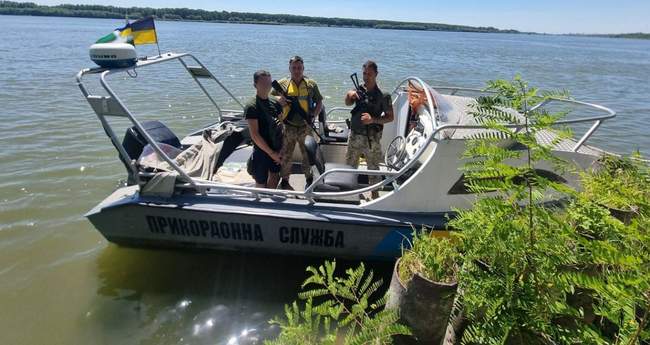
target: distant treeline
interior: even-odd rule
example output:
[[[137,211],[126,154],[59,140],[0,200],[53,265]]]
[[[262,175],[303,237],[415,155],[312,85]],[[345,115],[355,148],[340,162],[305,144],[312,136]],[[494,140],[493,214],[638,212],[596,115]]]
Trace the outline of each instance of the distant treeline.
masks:
[[[650,33],[626,33],[624,34],[608,34],[594,35],[592,36],[600,37],[621,38],[642,39],[650,39]]]
[[[637,39],[643,39],[650,40],[650,33],[644,33],[638,32],[640,33],[632,33],[610,34],[588,34],[576,33],[562,34],[565,36],[588,37],[614,38]]]
[[[129,18],[134,19],[151,15],[158,19],[166,20],[193,21],[270,24],[281,25],[286,24],[316,26],[351,27],[364,28],[414,30],[441,31],[507,33],[519,33],[515,30],[502,30],[492,27],[478,27],[431,23],[405,22],[381,20],[366,20],[342,18],[332,18],[279,14],[248,13],[244,12],[211,11],[183,8],[160,8],[162,9],[134,7],[127,8],[97,5],[70,5],[66,4],[53,6],[46,6],[28,2],[0,1],[0,14],[11,15],[50,16],[100,18],[113,18],[117,19],[124,18],[128,14]]]

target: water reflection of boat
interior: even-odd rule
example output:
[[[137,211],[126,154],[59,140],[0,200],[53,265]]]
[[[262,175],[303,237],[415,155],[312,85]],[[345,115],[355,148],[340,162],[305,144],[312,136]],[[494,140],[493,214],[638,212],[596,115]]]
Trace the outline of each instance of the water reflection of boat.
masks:
[[[399,83],[392,93],[396,121],[385,126],[382,141],[386,160],[379,170],[353,169],[343,164],[346,147],[347,131],[343,121],[332,120],[333,114],[350,109],[334,108],[318,120],[318,130],[325,140],[306,142],[316,179],[302,190],[288,191],[253,188],[240,174],[251,149],[246,123],[242,118],[242,109],[224,111],[208,91],[206,81],[213,81],[237,103],[242,105],[201,62],[190,54],[168,53],[158,57],[139,60],[133,69],[151,68],[162,63],[180,62],[220,115],[220,120],[181,139],[159,121],[140,122],[108,84],[109,75],[129,72],[130,68],[107,69],[103,68],[84,69],[77,74],[78,85],[93,109],[127,169],[129,186],[121,187],[90,211],[86,216],[108,240],[122,245],[218,248],[269,252],[371,259],[394,258],[414,228],[428,227],[443,232],[446,216],[454,209],[469,207],[475,198],[465,187],[459,158],[470,135],[490,131],[474,122],[469,110],[480,90],[430,86],[418,78],[410,77]],[[549,143],[554,142],[554,154],[583,167],[589,166],[603,152],[585,143],[604,120],[614,117],[614,112],[602,106],[578,101],[557,99],[537,106],[544,107],[560,104],[585,109],[602,114],[579,119],[561,121],[566,125],[580,123],[593,123],[579,140],[566,139],[558,141],[552,131],[539,133],[538,139]],[[206,133],[219,133],[215,175],[209,180],[190,176],[173,157],[201,142]],[[107,119],[114,116],[127,118],[133,125],[121,143]],[[577,177],[569,172],[560,173],[543,164],[537,167],[546,177],[574,185]],[[408,85],[414,85],[425,94],[427,102],[416,109],[409,109]],[[99,74],[100,84],[109,96],[91,95],[82,78]],[[171,189],[167,197],[146,193],[161,183],[161,175]],[[379,190],[380,198],[362,203],[359,194]],[[372,175],[382,177],[380,182],[370,185],[367,178]],[[143,150],[154,158],[154,163],[141,157]],[[514,150],[521,149],[520,144],[503,142]],[[513,131],[524,125],[512,124]],[[296,174],[291,178],[295,181],[302,176]],[[301,160],[294,159],[296,168]]]

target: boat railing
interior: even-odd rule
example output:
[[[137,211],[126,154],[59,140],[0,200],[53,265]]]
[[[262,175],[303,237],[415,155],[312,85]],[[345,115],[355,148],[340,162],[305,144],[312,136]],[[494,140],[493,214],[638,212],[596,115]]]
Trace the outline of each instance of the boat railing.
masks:
[[[332,108],[327,110],[326,115],[326,122],[329,123],[341,124],[345,123],[345,119],[340,119],[330,120],[330,116],[332,113],[339,112],[348,112],[352,110],[354,108],[350,107],[334,107]]]
[[[178,164],[165,153],[121,100],[107,82],[107,77],[112,74],[123,72],[128,73],[132,70],[173,60],[179,60],[185,69],[190,73],[201,89],[219,111],[220,117],[223,111],[198,78],[206,78],[213,79],[238,104],[243,107],[237,98],[193,55],[186,53],[179,54],[167,53],[157,57],[141,59],[133,67],[109,69],[101,67],[81,70],[76,76],[77,84],[97,115],[106,133],[125,164],[137,179],[136,183],[141,184],[140,177],[147,177],[148,173],[140,171],[135,160],[131,159],[119,141],[117,136],[108,122],[106,116],[127,117],[133,125],[151,147],[159,158],[166,162],[181,178],[178,187],[192,189],[205,195],[210,190],[221,190],[229,192],[241,192],[251,194],[257,197],[261,195],[268,195],[301,196],[313,203],[319,197],[344,197],[357,195],[369,191],[377,190],[393,182],[412,167],[423,153],[426,146],[431,141],[432,136],[428,137],[427,142],[404,167],[397,171],[366,170],[360,169],[334,169],[324,172],[303,191],[288,191],[267,189],[236,185],[198,179],[190,177]],[[319,192],[315,191],[316,186],[322,182],[325,177],[334,173],[381,176],[386,177],[379,182],[363,188],[340,192]],[[101,96],[91,95],[83,82],[83,77],[89,74],[99,74],[100,84],[109,96]],[[431,100],[431,96],[423,81],[416,77],[410,77],[399,83],[402,85],[409,81],[418,82],[426,91],[428,100],[429,115],[434,122],[434,108]],[[192,59],[198,66],[192,66],[186,63],[183,58]],[[329,112],[347,110],[347,108],[337,107]]]
[[[116,116],[127,117],[156,153],[158,157],[166,162],[181,177],[177,188],[190,189],[205,195],[208,191],[217,190],[232,193],[244,193],[258,198],[262,195],[267,196],[300,196],[312,203],[320,197],[338,198],[358,195],[365,192],[378,190],[392,183],[420,162],[420,158],[441,130],[452,128],[485,128],[485,126],[461,125],[438,125],[436,120],[437,110],[433,105],[431,93],[422,80],[416,77],[408,77],[401,81],[393,92],[404,88],[406,83],[415,82],[423,87],[427,100],[427,112],[434,129],[432,134],[426,136],[426,141],[406,164],[397,171],[368,170],[360,169],[334,169],[323,172],[303,191],[289,191],[250,187],[192,178],[172,159],[164,153],[158,144],[147,132],[109,85],[106,79],[109,75],[164,62],[178,59],[184,67],[188,71],[204,93],[218,110],[220,117],[224,113],[199,79],[206,78],[214,80],[238,105],[243,106],[235,96],[194,56],[186,53],[181,54],[167,53],[157,57],[139,60],[135,66],[127,68],[109,69],[102,68],[84,69],[77,74],[77,84],[97,115],[106,133],[129,169],[138,179],[137,183],[141,183],[140,176],[146,176],[150,173],[140,172],[135,160],[130,159],[105,117]],[[365,187],[353,190],[336,192],[319,192],[315,190],[325,177],[334,173],[379,176],[385,177],[381,181]],[[582,145],[604,120],[615,116],[615,112],[607,108],[593,104],[571,100],[557,99],[560,101],[589,106],[607,112],[607,115],[584,119],[559,121],[558,123],[575,123],[591,121],[596,122],[577,144],[575,150]],[[87,74],[99,74],[101,85],[110,96],[101,96],[91,95],[83,84],[83,76]],[[465,91],[483,91],[478,89],[458,88],[449,88],[452,92]],[[336,107],[329,110],[326,116],[335,111],[349,110],[349,108]],[[533,109],[543,106],[554,100],[548,100],[537,105]],[[197,65],[189,65],[183,58],[191,59]],[[514,128],[521,127],[521,125],[507,125]],[[334,120],[334,124],[345,122]]]
[[[209,190],[218,190],[228,192],[243,192],[258,198],[263,195],[266,196],[299,196],[304,198],[311,203],[315,203],[317,198],[340,198],[354,196],[364,193],[381,189],[385,186],[393,183],[398,178],[414,167],[426,150],[426,148],[434,138],[433,136],[427,136],[426,142],[421,146],[415,154],[402,168],[397,171],[391,171],[337,168],[325,171],[320,175],[303,191],[290,191],[242,186],[197,179],[194,179],[193,183],[185,183],[178,186],[182,188],[197,189],[204,194]],[[334,173],[341,174],[368,175],[369,176],[380,176],[385,177],[377,183],[361,188],[347,191],[333,192],[319,192],[315,190],[325,177]],[[410,77],[403,80],[399,85],[402,85],[410,81],[423,85],[428,99],[428,114],[431,118],[431,121],[435,121],[435,109],[431,100],[431,95],[428,89],[424,87],[424,83],[420,78],[414,77]],[[340,107],[331,109],[330,112],[337,110],[350,110],[347,108]]]
[[[270,195],[301,196],[312,202],[319,197],[343,197],[356,195],[381,188],[391,183],[406,171],[411,168],[411,163],[398,171],[361,170],[359,169],[335,169],[327,170],[316,179],[304,192],[296,191],[268,190],[270,189],[239,186],[235,186],[227,184],[222,184],[204,180],[199,182],[194,186],[187,184],[181,185],[181,188],[189,188],[198,187],[204,189],[217,189],[225,191],[237,191],[248,192],[258,198],[262,195]],[[388,176],[383,181],[366,187],[365,188],[342,192],[315,192],[314,190],[318,185],[328,175],[337,173],[354,174],[360,174],[378,176]],[[543,101],[530,109],[533,110],[553,102],[563,102],[586,106],[606,112],[606,115],[567,120],[561,120],[556,122],[557,125],[584,123],[594,121],[594,124],[590,128],[581,138],[572,149],[574,153],[583,145],[603,121],[615,117],[616,113],[612,110],[606,107],[590,103],[568,99],[553,99]],[[482,125],[456,125],[448,124],[437,127],[429,138],[432,139],[441,131],[448,129],[487,129],[487,127]],[[519,129],[524,128],[525,124],[506,124],[505,128]],[[421,148],[418,153],[410,163],[415,162],[423,152]],[[468,91],[483,91],[478,89],[458,88],[456,89]],[[423,147],[428,145],[429,141]]]
[[[220,120],[224,111],[219,106],[200,79],[205,78],[215,81],[222,90],[243,109],[241,102],[193,55],[186,53],[167,53],[154,57],[139,58],[135,65],[130,67],[109,69],[101,67],[80,70],[76,76],[77,84],[98,117],[107,135],[118,152],[122,160],[135,178],[139,178],[140,172],[134,160],[131,159],[105,117],[109,116],[126,117],[142,135],[158,156],[172,167],[177,172],[183,180],[198,188],[198,186],[190,176],[185,172],[169,157],[162,151],[160,147],[150,136],[140,123],[119,98],[107,82],[107,76],[120,72],[130,73],[129,71],[174,60],[178,60],[191,76],[218,111]],[[100,84],[108,94],[108,96],[92,95],[83,83],[83,77],[90,74],[99,74]],[[196,65],[189,65],[184,59],[190,60]]]
[[[85,69],[81,70],[76,76],[77,82],[85,97],[91,96],[85,87],[82,80],[85,75],[94,74],[107,75],[122,72],[128,72],[132,70],[166,62],[177,59],[188,72],[199,87],[217,110],[220,117],[225,113],[242,112],[244,107],[240,100],[232,94],[232,92],[195,57],[188,53],[167,53],[159,56],[151,57],[144,57],[139,59],[134,66],[130,67],[109,69],[100,67]],[[237,110],[227,109],[222,109],[209,92],[201,79],[211,79],[241,108]],[[118,111],[117,116],[126,116],[125,112],[114,105],[111,100],[104,100],[103,102],[108,104],[108,109]],[[192,60],[190,65],[185,59]],[[89,100],[94,109],[93,101]],[[105,111],[106,115],[112,115]]]
[[[556,121],[553,125],[565,125],[585,123],[592,123],[588,130],[580,137],[572,148],[572,152],[577,152],[601,125],[604,121],[616,117],[616,112],[607,107],[592,103],[577,100],[569,98],[560,98],[552,97],[546,99],[530,108],[530,111],[534,111],[554,103],[563,103],[586,107],[596,111],[604,113],[603,115],[561,120]],[[450,91],[448,95],[455,95],[459,92],[467,92],[489,94],[493,94],[493,91],[471,88],[440,86],[431,86],[438,91]],[[434,136],[443,130],[454,129],[472,129],[483,130],[488,128],[483,125],[467,125],[446,124],[436,127],[434,132]],[[526,124],[505,124],[504,127],[517,130],[525,128]]]

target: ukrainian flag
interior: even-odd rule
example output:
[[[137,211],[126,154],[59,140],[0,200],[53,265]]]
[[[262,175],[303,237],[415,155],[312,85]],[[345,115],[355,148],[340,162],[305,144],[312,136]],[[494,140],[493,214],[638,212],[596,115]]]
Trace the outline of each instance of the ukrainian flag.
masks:
[[[123,27],[115,29],[114,32],[99,39],[96,43],[103,43],[116,42],[129,43],[134,45],[153,44],[157,43],[157,37],[153,17],[142,18],[131,23],[128,23]]]

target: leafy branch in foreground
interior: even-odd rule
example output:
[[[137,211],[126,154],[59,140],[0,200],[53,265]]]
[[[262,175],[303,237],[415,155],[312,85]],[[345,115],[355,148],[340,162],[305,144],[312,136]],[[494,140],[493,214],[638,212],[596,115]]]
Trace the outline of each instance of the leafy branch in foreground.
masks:
[[[556,122],[569,113],[563,110],[552,112],[536,105],[554,98],[568,97],[567,92],[544,92],[530,87],[518,76],[512,81],[498,80],[489,83],[487,90],[494,93],[478,99],[472,114],[477,122],[486,126],[487,130],[472,136],[463,157],[468,163],[463,167],[469,189],[480,195],[472,209],[458,211],[458,216],[449,223],[457,231],[465,261],[459,273],[460,300],[470,323],[462,338],[464,344],[609,344],[637,344],[648,338],[647,317],[649,291],[647,214],[640,212],[629,226],[615,219],[602,206],[563,184],[561,180],[539,171],[566,172],[570,166],[553,153],[556,146],[570,137],[570,130],[556,127]],[[632,193],[633,190],[650,191],[648,180],[634,177],[616,181],[623,184],[617,195],[623,205],[629,205],[633,197],[642,197],[646,199],[634,201],[634,205],[645,205],[649,193]],[[571,200],[565,209],[544,202],[558,199]],[[597,181],[604,188],[611,184],[606,177]]]
[[[381,295],[382,279],[374,280],[374,275],[372,271],[367,272],[363,263],[356,268],[347,269],[344,277],[335,276],[336,262],[327,261],[317,268],[311,266],[306,269],[311,275],[305,280],[302,286],[304,290],[299,296],[305,302],[302,309],[297,301],[285,307],[285,318],[271,320],[282,328],[278,338],[272,341],[267,341],[266,345],[307,344],[331,344],[340,343],[353,345],[370,344],[390,344],[393,335],[410,335],[409,329],[398,323],[398,313],[393,310],[385,310],[386,294]]]

